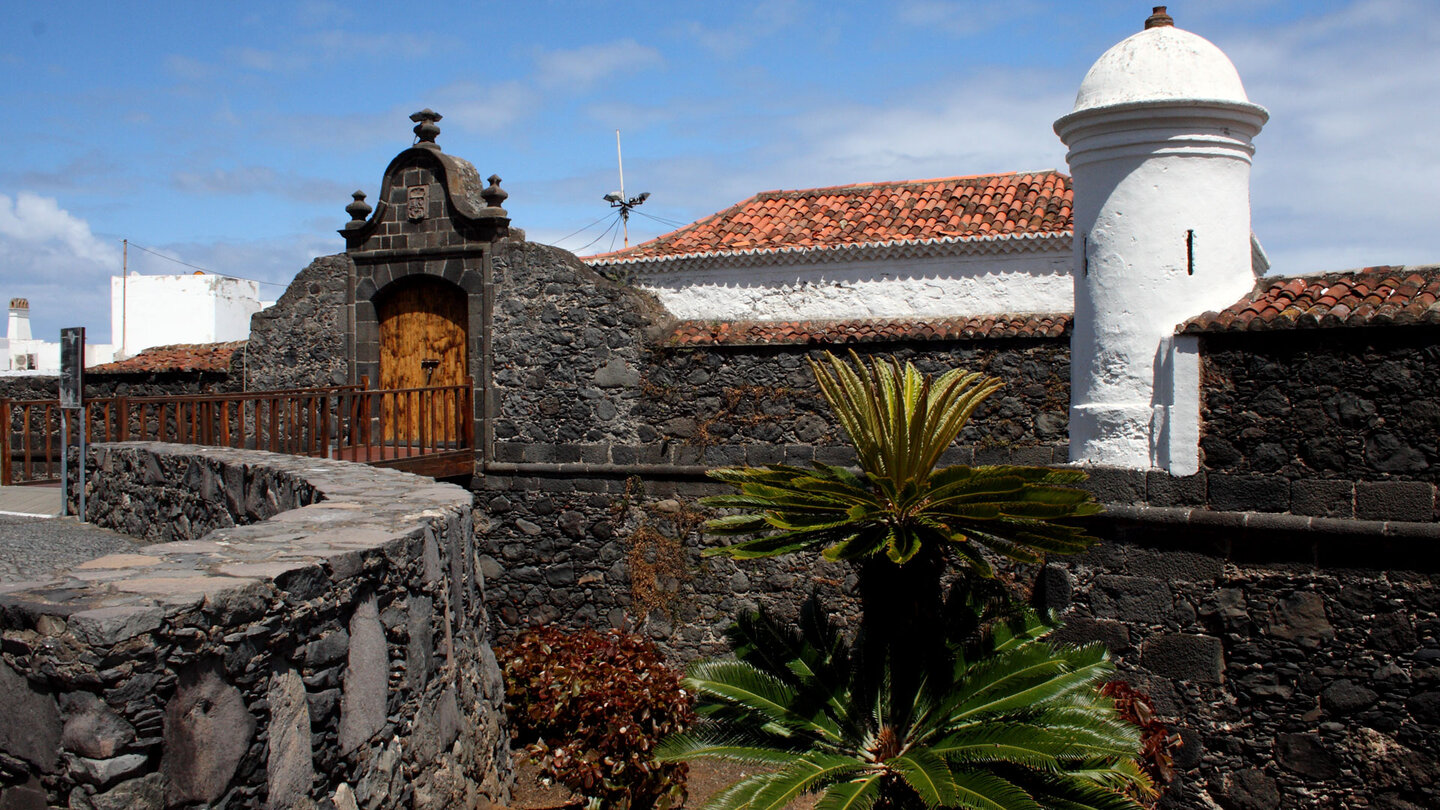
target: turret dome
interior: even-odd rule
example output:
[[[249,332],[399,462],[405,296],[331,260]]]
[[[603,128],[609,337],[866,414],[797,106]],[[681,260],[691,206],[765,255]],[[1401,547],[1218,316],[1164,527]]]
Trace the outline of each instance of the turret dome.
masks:
[[[1160,24],[1147,24],[1147,28],[1110,48],[1092,66],[1080,85],[1073,112],[1143,102],[1199,100],[1250,104],[1236,68],[1219,48],[1201,36],[1175,28],[1164,15]],[[1163,15],[1163,8],[1157,8],[1157,15]]]

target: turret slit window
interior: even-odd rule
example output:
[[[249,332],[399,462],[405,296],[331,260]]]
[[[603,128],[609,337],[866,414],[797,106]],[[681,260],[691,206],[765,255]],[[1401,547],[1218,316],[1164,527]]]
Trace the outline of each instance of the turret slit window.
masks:
[[[1187,275],[1194,275],[1194,237],[1195,233],[1193,229],[1187,229],[1186,234],[1187,266]]]

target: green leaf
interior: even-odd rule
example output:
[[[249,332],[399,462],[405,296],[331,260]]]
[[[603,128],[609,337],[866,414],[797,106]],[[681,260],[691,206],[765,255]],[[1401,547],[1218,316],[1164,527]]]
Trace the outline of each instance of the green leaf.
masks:
[[[879,797],[883,774],[879,773],[870,773],[850,781],[840,782],[829,787],[816,804],[815,810],[869,810]]]
[[[990,772],[979,770],[961,770],[954,773],[957,801],[960,806],[985,810],[1042,810],[1042,805],[1038,804],[1031,795],[1012,782]]]
[[[763,773],[753,775],[742,779],[715,794],[702,806],[701,810],[747,810],[754,798],[773,778],[773,774]]]
[[[774,774],[769,782],[755,794],[750,806],[751,810],[781,810],[802,794],[825,786],[866,768],[866,763],[851,757],[815,754],[798,761]]]
[[[948,806],[954,804],[957,794],[957,787],[954,777],[944,759],[929,750],[921,749],[885,761],[885,765],[895,771],[920,797],[928,807]]]
[[[794,687],[748,663],[731,659],[713,659],[692,664],[684,681],[686,687],[699,695],[735,705],[765,717],[765,722],[777,728],[809,733],[834,742],[840,738],[839,729],[834,720],[821,714],[813,714],[797,710],[797,694]]]
[[[687,734],[675,734],[664,739],[656,748],[654,754],[657,761],[672,762],[693,759],[716,759],[751,764],[775,765],[782,766],[792,764],[799,755],[795,753],[742,742],[745,738],[739,735],[731,735],[727,737],[711,738]]]

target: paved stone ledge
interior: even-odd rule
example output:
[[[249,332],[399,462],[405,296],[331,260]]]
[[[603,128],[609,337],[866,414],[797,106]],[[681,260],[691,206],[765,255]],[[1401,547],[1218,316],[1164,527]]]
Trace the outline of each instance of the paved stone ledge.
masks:
[[[1105,506],[1105,515],[1110,518],[1160,524],[1202,526],[1228,528],[1246,528],[1339,535],[1347,535],[1440,540],[1440,523],[1352,520],[1259,512],[1223,512],[1194,508],[1138,506],[1112,504]]]
[[[197,803],[231,806],[308,807],[350,797],[362,807],[466,807],[507,800],[510,772],[502,711],[503,687],[489,641],[468,491],[396,471],[250,451],[149,443],[97,444],[89,458],[88,519],[157,541],[134,552],[97,558],[42,582],[12,583],[0,588],[0,790],[9,796],[73,808],[160,807]]]

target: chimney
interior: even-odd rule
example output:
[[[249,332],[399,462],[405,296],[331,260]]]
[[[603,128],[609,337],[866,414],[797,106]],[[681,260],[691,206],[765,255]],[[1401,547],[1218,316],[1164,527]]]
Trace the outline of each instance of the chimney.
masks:
[[[29,307],[28,300],[24,298],[12,298],[9,305],[9,310],[7,330],[7,338],[11,341],[26,341],[32,339],[29,317]]]
[[[1152,28],[1159,27],[1174,27],[1174,21],[1172,17],[1168,15],[1166,6],[1155,6],[1152,10],[1152,15],[1145,20],[1144,28],[1147,30]]]

